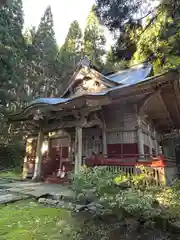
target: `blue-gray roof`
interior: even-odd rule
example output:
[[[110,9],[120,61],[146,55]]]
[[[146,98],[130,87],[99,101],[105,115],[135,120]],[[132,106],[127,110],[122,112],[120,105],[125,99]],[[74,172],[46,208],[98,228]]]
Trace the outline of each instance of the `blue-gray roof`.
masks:
[[[144,63],[142,64],[136,65],[132,67],[129,69],[120,71],[114,74],[109,75],[107,76],[109,79],[122,84],[126,84],[130,85],[139,83],[147,77],[148,77],[152,69],[152,65],[148,63]]]
[[[67,99],[63,98],[38,98],[36,99],[29,103],[31,104],[28,105],[33,105],[39,103],[44,104],[55,105],[61,103],[67,102],[67,101],[71,99],[65,98]]]
[[[86,94],[89,96],[101,96],[105,95],[109,92],[112,92],[113,90],[123,88],[132,85],[137,84],[147,79],[145,78],[148,77],[152,69],[152,65],[150,64],[141,64],[139,65],[134,66],[131,68],[126,70],[120,71],[114,74],[106,76],[112,81],[114,81],[120,83],[121,85],[110,88],[98,93],[98,92]],[[71,98],[39,98],[32,101],[29,105],[40,104],[54,105],[62,103],[65,103],[77,98],[81,96],[75,96]]]

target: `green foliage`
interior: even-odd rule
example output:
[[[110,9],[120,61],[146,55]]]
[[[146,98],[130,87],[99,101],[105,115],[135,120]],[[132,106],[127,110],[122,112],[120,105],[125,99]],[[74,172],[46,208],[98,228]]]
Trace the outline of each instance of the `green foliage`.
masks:
[[[16,167],[22,169],[23,162],[24,156],[24,146],[20,144],[10,144],[6,145],[4,144],[0,144],[0,167],[1,169],[14,168]]]
[[[127,176],[123,173],[115,173],[109,172],[106,167],[96,167],[94,168],[83,168],[79,174],[74,176],[73,184],[73,188],[77,194],[77,198],[82,198],[83,195],[86,198],[93,195],[94,200],[102,205],[104,209],[103,214],[113,214],[119,217],[123,217],[133,216],[138,218],[141,217],[152,217],[161,213],[155,209],[154,202],[154,194],[150,194],[151,190],[149,188],[147,192],[148,186],[144,184],[150,179],[147,175],[142,173],[136,176]],[[97,214],[99,213],[97,210]]]
[[[107,54],[106,60],[103,68],[103,73],[106,74],[117,72],[121,70],[123,70],[127,68],[128,68],[129,64],[129,62],[123,59],[119,60],[115,55],[113,49],[111,48]]]
[[[96,0],[96,10],[97,14],[102,22],[112,31],[114,32],[123,28],[123,24],[133,20],[135,14],[139,13],[139,9],[143,6],[144,7],[144,11],[148,12],[149,8],[147,8],[147,4],[143,3],[145,2],[140,0],[139,1],[123,0],[112,1],[110,0]],[[146,9],[145,7],[146,4]]]
[[[179,66],[180,61],[179,48],[178,43],[179,45],[178,36],[179,34],[178,21],[175,23],[173,19],[169,15],[167,11],[160,12],[153,25],[146,31],[142,34],[137,44],[137,50],[134,56],[135,63],[145,61],[152,61],[154,69],[154,73],[159,73],[164,71],[170,68]]]
[[[101,27],[97,17],[96,16],[94,11],[94,7],[93,7],[89,14],[87,21],[87,24],[85,28],[83,44],[83,52],[90,60],[93,66],[94,66],[98,69],[101,69],[103,65],[102,58],[105,54],[105,48],[106,40],[103,33],[102,26]]]
[[[171,187],[164,188],[163,190],[156,195],[156,198],[158,201],[163,207],[169,215],[170,218],[178,219],[179,221],[180,211],[180,203],[179,199],[180,193],[180,181],[178,180],[176,180]]]
[[[22,178],[22,167],[17,166],[17,167],[14,168],[8,171],[9,170],[1,171],[0,174],[0,178],[5,179],[8,181],[8,180],[12,181],[13,180],[21,180]]]
[[[30,69],[33,68],[34,74],[29,78],[32,90],[33,96],[31,97],[37,96],[45,97],[49,97],[52,95],[56,95],[59,89],[55,86],[58,86],[58,73],[59,75],[58,68],[58,50],[53,27],[54,27],[52,12],[50,7],[47,7],[41,20],[37,30],[31,29],[31,39],[32,37],[31,44],[29,50],[30,51],[28,56],[29,60],[29,64]]]
[[[64,43],[62,47],[61,46],[59,54],[60,68],[60,75],[62,82],[67,83],[72,75],[75,69],[76,65],[80,59],[81,55],[82,41],[82,33],[78,22],[77,21],[73,21],[70,26],[69,29],[69,30]]]
[[[160,1],[156,4],[151,1],[136,1],[132,3],[132,1],[102,1],[96,0],[96,9],[98,16],[102,23],[106,25],[115,35],[115,44],[113,47],[115,56],[121,60],[123,59],[130,60],[130,65],[140,63],[146,61],[152,62],[155,74],[163,72],[168,69],[178,67],[180,63],[179,42],[180,10],[179,12],[180,0],[174,0]],[[142,17],[139,20],[134,18],[138,16]]]
[[[6,5],[0,8],[0,56],[1,54],[0,63],[0,69],[1,67],[0,76],[0,89],[1,87],[0,101],[1,105],[0,110],[0,117],[1,141],[7,142],[11,138],[10,129],[12,127],[7,124],[6,120],[8,113],[12,111],[16,111],[22,104],[25,100],[22,89],[24,78],[23,62],[25,58],[25,46],[23,37],[22,33],[23,23],[23,19],[22,0],[12,0],[11,5]]]
[[[71,216],[71,213],[63,209],[49,208],[45,208],[30,200],[27,200],[5,206],[0,207],[0,213],[2,217],[0,221],[0,235],[2,240],[11,240],[16,239],[23,240],[25,239],[30,240],[34,239],[41,240],[53,240],[57,239],[62,240],[76,239],[74,240],[80,239],[77,229],[77,225],[74,220]]]
[[[17,92],[22,80],[22,75],[19,68],[23,57],[23,47],[22,27],[23,23],[22,8],[22,1],[18,0],[14,0],[11,5],[11,7],[5,6],[0,9],[0,38],[1,42],[0,47],[0,53],[1,57],[0,62],[0,66],[1,70],[0,75],[0,81],[1,91],[5,90],[6,94],[1,94],[1,102],[5,108],[9,102],[12,106],[14,102],[15,89]],[[22,49],[19,48],[22,47]]]

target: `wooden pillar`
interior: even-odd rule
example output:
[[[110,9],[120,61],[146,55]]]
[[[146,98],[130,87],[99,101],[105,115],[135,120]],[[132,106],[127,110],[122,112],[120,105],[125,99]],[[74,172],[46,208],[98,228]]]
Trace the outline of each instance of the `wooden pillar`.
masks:
[[[71,162],[73,160],[72,151],[72,137],[69,133],[69,138],[68,136],[69,141],[68,152],[68,158]]]
[[[78,174],[80,170],[82,163],[82,127],[78,126],[77,125],[75,132],[76,130],[75,135],[75,174]]]
[[[41,170],[42,158],[42,154],[41,150],[44,138],[44,135],[42,130],[40,130],[38,136],[37,143],[36,156],[35,163],[35,167],[34,171],[33,180],[40,180],[41,178]]]
[[[27,178],[28,172],[27,164],[28,164],[27,160],[27,156],[25,156],[24,159],[23,169],[22,178],[25,179]]]
[[[105,123],[103,123],[102,130],[102,140],[103,150],[103,154],[106,158],[107,156],[107,138],[106,131],[106,127]]]
[[[25,152],[25,154],[23,166],[22,178],[25,179],[26,179],[26,178],[28,174],[28,168],[27,163],[28,165],[28,157],[27,156],[28,152],[28,148],[27,150],[28,146],[28,139],[26,139]]]
[[[48,150],[47,154],[48,156],[48,160],[50,158],[51,148],[51,140],[49,134],[48,136],[48,140],[47,138],[48,142]]]
[[[138,148],[139,157],[138,160],[140,161],[144,161],[144,140],[141,124],[141,120],[139,116],[138,117],[138,127],[137,132]]]
[[[152,155],[153,141],[153,140],[151,136],[151,130],[149,125],[148,124],[148,129],[149,143],[149,151],[151,157]]]
[[[157,140],[157,136],[155,128],[154,131],[154,139],[155,137],[154,144],[155,151],[156,157],[159,153],[159,148]]]

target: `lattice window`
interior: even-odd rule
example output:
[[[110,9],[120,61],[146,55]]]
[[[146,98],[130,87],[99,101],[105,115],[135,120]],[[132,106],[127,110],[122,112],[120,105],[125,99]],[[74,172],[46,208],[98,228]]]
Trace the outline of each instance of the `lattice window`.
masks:
[[[111,132],[107,133],[107,142],[108,144],[123,143],[133,143],[137,142],[137,135],[135,131],[130,131],[132,132],[128,131],[130,132]]]

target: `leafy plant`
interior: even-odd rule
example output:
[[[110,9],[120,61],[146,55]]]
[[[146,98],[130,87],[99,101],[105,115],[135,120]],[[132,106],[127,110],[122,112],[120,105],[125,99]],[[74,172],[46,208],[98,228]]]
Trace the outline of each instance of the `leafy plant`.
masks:
[[[103,207],[104,211],[101,211],[102,214],[112,214],[123,218],[128,216],[143,217],[151,217],[149,216],[160,214],[160,212],[155,209],[155,201],[154,194],[150,194],[151,190],[147,191],[148,185],[144,185],[144,181],[148,179],[146,174],[141,173],[136,176],[125,175],[125,173],[119,172],[121,173],[115,172],[117,173],[110,172],[107,167],[102,167],[88,168],[84,167],[78,175],[73,176],[73,188],[76,192],[78,198],[84,197],[86,198],[91,197],[90,201],[94,201],[99,204]],[[141,183],[143,186],[142,188]]]

